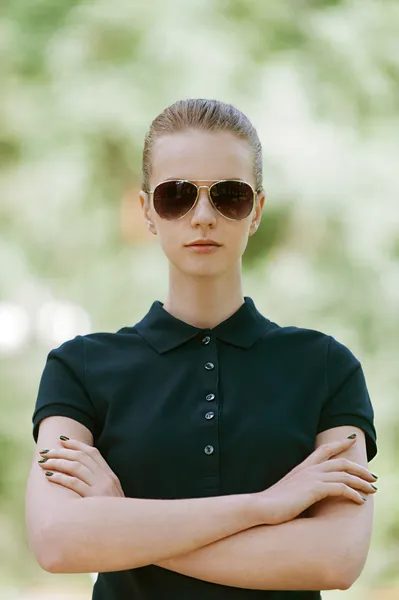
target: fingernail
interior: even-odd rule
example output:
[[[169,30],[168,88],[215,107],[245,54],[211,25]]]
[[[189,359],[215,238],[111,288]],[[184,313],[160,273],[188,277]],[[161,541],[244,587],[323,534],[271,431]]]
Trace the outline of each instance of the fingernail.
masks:
[[[354,433],[350,435],[349,434],[348,439],[354,439],[357,435],[358,434]]]
[[[41,454],[48,453],[49,451],[49,449],[45,449],[38,452]]]
[[[64,440],[69,440],[70,438],[63,435],[62,436],[61,434],[60,439],[66,441]]]
[[[48,471],[46,472],[45,473],[46,476],[50,476],[54,474],[55,473],[51,472]]]
[[[367,499],[366,497],[362,497],[362,498],[365,502]]]
[[[372,473],[370,474],[376,479],[378,479],[378,476]]]
[[[43,463],[47,461],[49,459],[45,457],[46,458],[43,458],[37,461],[40,463]]]
[[[376,490],[378,490],[378,488],[372,484],[370,484],[371,486],[372,487]]]

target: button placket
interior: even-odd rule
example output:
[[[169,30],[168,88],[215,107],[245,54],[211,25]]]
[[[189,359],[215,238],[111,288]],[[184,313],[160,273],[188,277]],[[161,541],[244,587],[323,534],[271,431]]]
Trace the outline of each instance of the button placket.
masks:
[[[215,453],[215,447],[211,444],[207,444],[204,448],[204,453],[209,456]],[[204,369],[209,372],[215,371],[215,362],[209,361],[204,363]],[[202,346],[207,346],[211,343],[212,339],[210,335],[204,335],[201,340]],[[215,415],[215,411],[209,411],[204,414],[205,419],[209,422],[214,419]],[[208,393],[205,397],[206,401],[209,402],[215,400],[215,393]],[[213,437],[215,434],[215,429],[212,428],[209,433]],[[214,425],[217,429],[217,424],[215,421]],[[213,348],[214,352],[217,348]],[[215,379],[215,384],[216,382],[217,376]]]

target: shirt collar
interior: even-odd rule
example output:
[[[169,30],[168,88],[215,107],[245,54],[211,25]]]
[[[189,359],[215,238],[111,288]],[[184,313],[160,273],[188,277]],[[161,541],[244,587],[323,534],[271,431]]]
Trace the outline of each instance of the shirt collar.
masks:
[[[197,336],[208,334],[213,335],[224,342],[244,348],[249,348],[263,335],[270,325],[271,321],[265,317],[257,310],[253,301],[250,297],[244,297],[244,302],[235,313],[212,329],[202,329],[189,324],[175,317],[165,310],[161,301],[154,301],[150,309],[143,319],[135,325],[136,331],[159,353],[164,353],[180,345]]]

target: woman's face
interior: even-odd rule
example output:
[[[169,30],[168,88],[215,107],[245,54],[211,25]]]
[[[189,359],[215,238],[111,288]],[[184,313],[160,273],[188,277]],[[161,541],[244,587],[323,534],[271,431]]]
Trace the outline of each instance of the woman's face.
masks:
[[[217,276],[240,264],[241,257],[246,247],[249,235],[254,233],[260,222],[264,201],[264,193],[258,193],[258,200],[249,216],[240,221],[231,221],[219,214],[210,203],[206,189],[201,188],[197,203],[194,208],[181,219],[172,221],[162,219],[154,210],[152,194],[150,202],[144,192],[140,191],[140,200],[150,231],[159,235],[161,245],[168,259],[176,269],[191,276]],[[169,178],[190,180],[199,185],[210,185],[220,179],[240,179],[250,183],[255,190],[252,152],[248,142],[240,139],[229,132],[209,132],[193,129],[182,132],[164,135],[158,138],[153,148],[150,189],[154,189],[157,184]],[[211,239],[221,245],[209,253],[197,252],[186,245],[200,238]]]

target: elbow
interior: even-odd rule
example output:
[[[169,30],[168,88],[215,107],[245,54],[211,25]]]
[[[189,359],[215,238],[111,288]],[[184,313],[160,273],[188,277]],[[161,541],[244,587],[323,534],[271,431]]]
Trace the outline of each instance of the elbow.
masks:
[[[352,559],[345,562],[336,563],[332,569],[330,563],[330,568],[327,572],[329,573],[328,586],[324,589],[333,590],[348,590],[354,584],[361,574],[364,565],[356,564]]]
[[[343,571],[342,577],[338,579],[339,587],[336,589],[343,590],[347,590],[352,587],[352,585],[356,582],[360,575],[363,569],[363,567],[359,568],[354,568],[349,571]]]
[[[50,573],[62,573],[62,566],[60,540],[55,540],[50,525],[45,527],[43,526],[41,530],[39,539],[31,540],[30,545],[37,562],[42,569]]]
[[[37,561],[39,565],[40,565],[42,569],[49,573],[53,573],[53,574],[62,572],[59,568],[58,564],[54,561],[53,557],[47,556],[43,556],[45,557],[37,557]]]
[[[86,568],[87,559],[90,562],[91,557],[87,553],[82,542],[82,533],[78,528],[74,522],[75,510],[75,506],[71,506],[71,511],[68,505],[64,505],[62,510],[59,515],[55,515],[48,519],[46,523],[42,528],[40,539],[40,544],[36,543],[36,558],[42,568],[49,573],[60,574],[85,573],[91,570]]]
[[[337,577],[335,583],[334,587],[330,589],[343,590],[349,590],[358,578],[357,576],[353,577],[354,576],[340,576],[342,577]]]
[[[340,536],[339,539],[333,537],[333,544],[326,544],[326,552],[324,558],[325,570],[328,581],[329,587],[325,589],[337,590],[347,590],[353,586],[363,571],[367,558],[369,547],[360,540],[352,536],[350,541],[345,540],[345,536]]]
[[[353,578],[348,576],[341,570],[338,569],[334,572],[330,572],[325,584],[322,589],[325,590],[348,590],[352,586],[354,582],[357,578]]]

